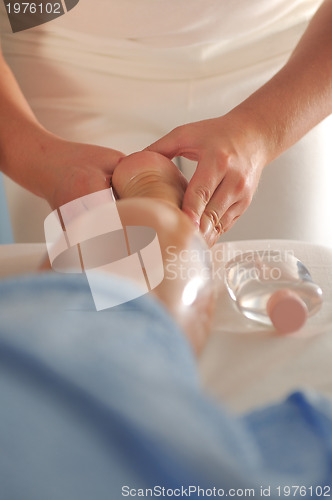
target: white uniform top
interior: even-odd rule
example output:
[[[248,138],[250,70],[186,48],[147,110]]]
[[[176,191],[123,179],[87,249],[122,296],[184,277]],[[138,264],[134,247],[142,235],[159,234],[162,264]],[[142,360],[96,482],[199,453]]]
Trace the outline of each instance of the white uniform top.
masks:
[[[215,42],[227,44],[238,39],[245,40],[249,37],[259,37],[263,31],[276,31],[282,29],[287,25],[297,23],[311,15],[322,0],[167,0],[80,0],[79,4],[66,16],[55,24],[49,24],[47,28],[56,30],[61,28],[70,31],[79,32],[85,36],[89,35],[105,40],[111,39],[130,40],[140,44],[156,47],[170,47],[193,46]]]
[[[59,57],[78,65],[83,58],[86,66],[105,71],[107,57],[110,71],[139,77],[144,72],[148,72],[148,77],[169,78],[200,77],[210,73],[215,60],[230,52],[263,40],[268,36],[286,31],[296,25],[301,25],[308,20],[321,2],[320,0],[129,0],[82,0],[67,14],[41,26],[6,37],[6,45],[15,47],[15,51],[27,55],[31,54],[31,43],[39,43],[42,36],[43,45],[39,53],[55,57]],[[3,33],[11,33],[3,6],[1,4],[1,29]],[[223,71],[222,65],[217,71]],[[133,67],[129,68],[131,62]]]

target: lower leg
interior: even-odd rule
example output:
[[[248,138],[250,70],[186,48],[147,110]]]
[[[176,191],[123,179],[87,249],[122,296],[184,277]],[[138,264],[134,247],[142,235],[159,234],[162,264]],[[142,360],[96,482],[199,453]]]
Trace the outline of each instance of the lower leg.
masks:
[[[160,284],[150,292],[162,302],[179,325],[185,332],[196,353],[200,352],[204,346],[210,330],[214,308],[214,292],[210,269],[210,262],[211,254],[201,234],[196,230],[187,216],[180,210],[170,204],[160,200],[138,198],[121,200],[117,202],[118,209],[123,226],[147,226],[154,229],[157,233],[162,256],[164,271],[164,278]]]

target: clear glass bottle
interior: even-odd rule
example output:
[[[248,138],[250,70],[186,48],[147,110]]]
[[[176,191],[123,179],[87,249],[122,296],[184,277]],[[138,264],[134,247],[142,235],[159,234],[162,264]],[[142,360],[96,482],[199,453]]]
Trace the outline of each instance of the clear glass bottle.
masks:
[[[244,252],[228,262],[225,267],[225,282],[230,295],[241,312],[248,318],[267,325],[272,325],[281,333],[290,333],[298,330],[304,325],[308,317],[316,313],[322,305],[323,297],[321,288],[313,282],[310,273],[303,263],[292,254],[287,252],[267,250]]]

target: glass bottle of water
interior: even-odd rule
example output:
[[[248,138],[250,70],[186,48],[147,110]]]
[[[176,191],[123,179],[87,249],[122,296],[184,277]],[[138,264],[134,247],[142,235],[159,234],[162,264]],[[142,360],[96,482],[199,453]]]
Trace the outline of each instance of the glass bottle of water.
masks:
[[[323,296],[321,288],[313,282],[310,273],[303,263],[292,254],[287,252],[265,250],[242,253],[228,262],[225,268],[225,282],[230,295],[239,309],[246,317],[267,325],[272,325],[281,333],[290,333],[298,330],[304,325],[308,317],[316,313],[322,305]]]

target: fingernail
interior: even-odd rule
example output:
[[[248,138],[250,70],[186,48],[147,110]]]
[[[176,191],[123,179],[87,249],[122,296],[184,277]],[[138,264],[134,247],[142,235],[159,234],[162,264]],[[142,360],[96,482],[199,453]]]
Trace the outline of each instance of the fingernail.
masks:
[[[215,234],[214,236],[213,234],[207,242],[208,246],[211,247],[215,245],[219,239],[220,238],[220,234]]]
[[[211,221],[206,217],[203,216],[201,220],[200,229],[205,239],[209,239],[210,236],[213,230],[213,226]]]

